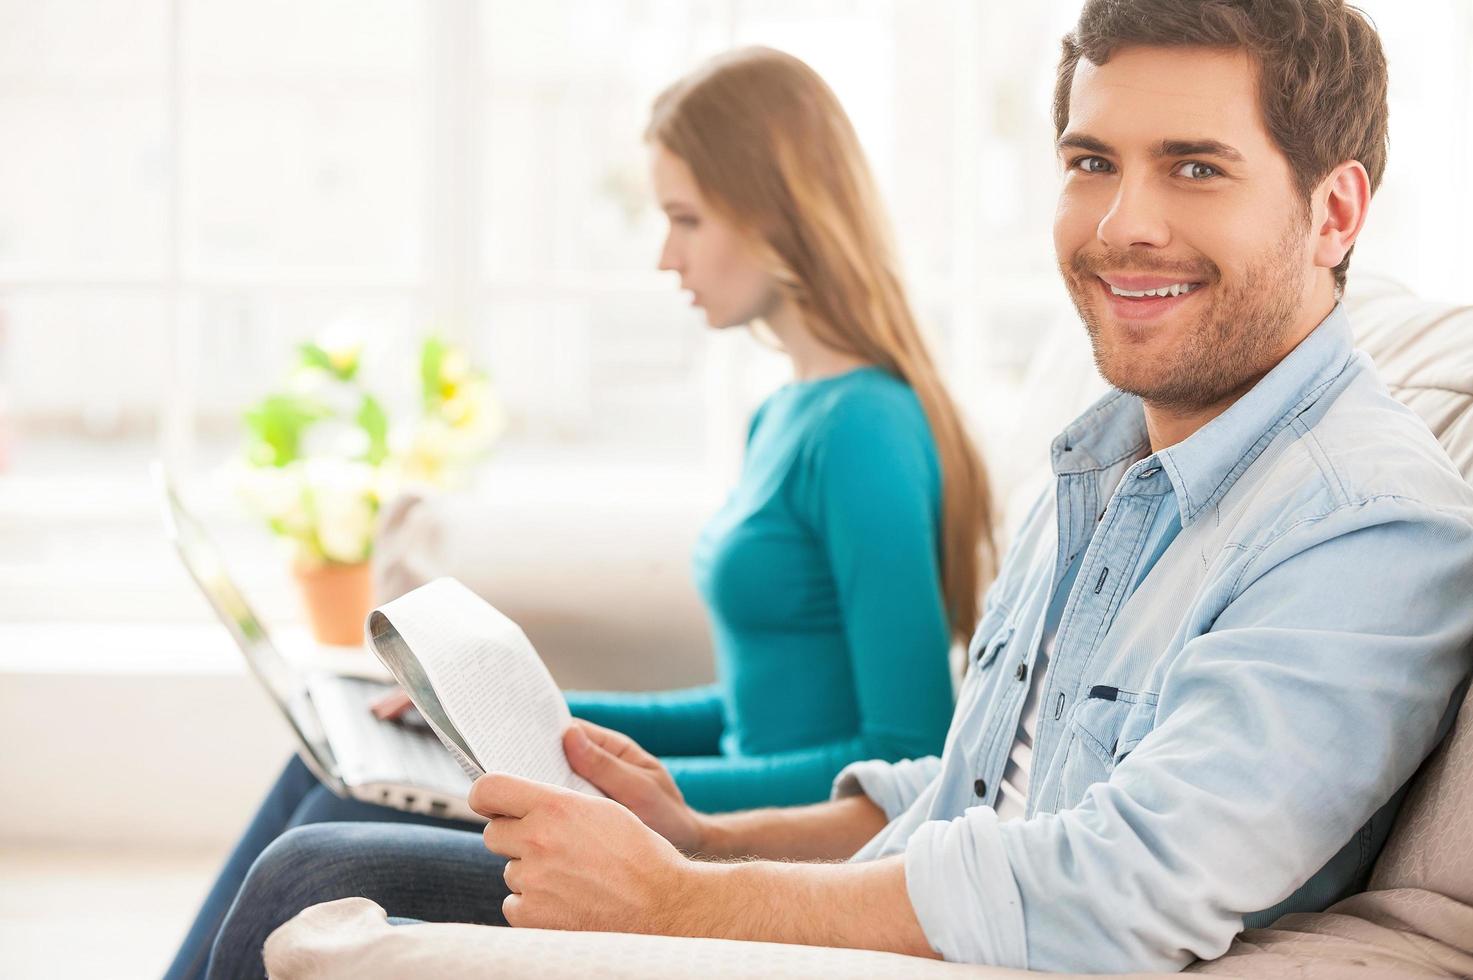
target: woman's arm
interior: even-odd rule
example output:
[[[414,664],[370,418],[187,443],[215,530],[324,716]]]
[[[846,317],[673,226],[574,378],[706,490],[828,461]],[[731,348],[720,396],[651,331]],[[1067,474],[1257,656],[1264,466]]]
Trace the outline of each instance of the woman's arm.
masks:
[[[828,800],[835,775],[849,763],[879,758],[891,761],[929,754],[919,744],[900,742],[876,736],[859,735],[851,738],[783,752],[749,756],[661,757],[691,808],[704,813],[720,813],[762,807],[790,807]]]
[[[663,756],[712,756],[720,753],[720,737],[724,729],[724,710],[719,686],[714,684],[696,688],[648,692],[630,692],[568,691],[565,696],[573,716],[628,735],[652,754]]]
[[[862,794],[797,808],[769,808],[715,815],[697,813],[686,803],[665,765],[623,734],[578,720],[564,734],[564,748],[571,767],[675,846],[693,856],[708,858],[760,857],[775,860],[837,860],[848,858],[887,823],[885,811]]]

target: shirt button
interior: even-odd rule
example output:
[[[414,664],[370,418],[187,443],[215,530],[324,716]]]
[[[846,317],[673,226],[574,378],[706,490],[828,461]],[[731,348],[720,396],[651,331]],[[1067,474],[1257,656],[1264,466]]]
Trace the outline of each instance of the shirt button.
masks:
[[[979,798],[985,798],[987,789],[985,780],[978,778],[974,783],[974,793]]]
[[[1025,680],[1027,675],[1027,666],[1026,662],[1020,662],[1015,675],[1017,680],[1021,682]]]

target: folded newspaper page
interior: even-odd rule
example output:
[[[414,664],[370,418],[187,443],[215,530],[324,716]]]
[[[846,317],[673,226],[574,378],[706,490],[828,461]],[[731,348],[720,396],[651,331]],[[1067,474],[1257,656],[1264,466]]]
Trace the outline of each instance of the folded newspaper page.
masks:
[[[571,770],[562,747],[562,734],[572,719],[564,698],[522,629],[456,579],[438,578],[372,611],[364,628],[368,644],[400,683],[424,718],[471,778],[495,770],[598,795],[597,788]]]

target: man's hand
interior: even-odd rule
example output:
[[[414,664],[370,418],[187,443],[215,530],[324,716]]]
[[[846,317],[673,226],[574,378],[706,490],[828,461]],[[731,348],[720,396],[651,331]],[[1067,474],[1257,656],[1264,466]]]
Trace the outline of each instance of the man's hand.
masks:
[[[512,893],[502,905],[506,921],[513,926],[598,931],[673,932],[675,919],[694,883],[693,864],[619,803],[506,774],[494,773],[479,777],[467,798],[473,810],[490,818],[483,835],[487,848],[507,858],[504,881]]]
[[[713,864],[690,861],[618,802],[501,773],[480,776],[470,791],[469,805],[490,820],[483,833],[487,848],[508,858],[503,877],[510,893],[502,905],[510,926],[697,936],[867,948],[935,956],[909,902],[902,856],[858,864],[819,864],[756,862]]]
[[[705,818],[687,805],[669,773],[661,763],[626,735],[580,719],[575,719],[564,733],[564,751],[573,770],[595,785],[598,789],[627,808],[645,824],[682,851],[694,853],[703,849],[707,826]]]

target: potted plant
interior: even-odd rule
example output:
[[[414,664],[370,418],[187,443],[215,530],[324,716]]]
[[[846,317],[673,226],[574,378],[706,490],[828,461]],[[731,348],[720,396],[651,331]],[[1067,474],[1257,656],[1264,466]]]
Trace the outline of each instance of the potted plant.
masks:
[[[503,427],[503,416],[486,375],[472,368],[463,352],[435,336],[422,342],[419,359],[419,405],[408,417],[392,425],[383,403],[362,382],[363,343],[331,337],[302,344],[286,385],[245,410],[246,444],[237,479],[243,500],[290,549],[292,574],[298,583],[314,636],[321,643],[358,646],[362,640],[362,623],[374,604],[372,562],[377,518],[385,500],[408,486],[442,489],[463,483],[473,463],[484,457]]]

